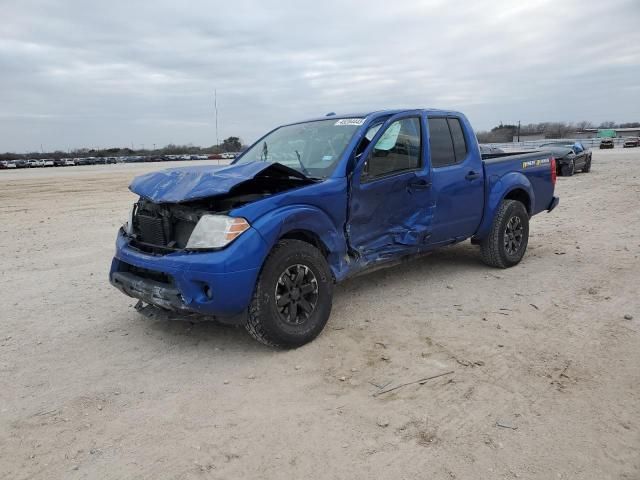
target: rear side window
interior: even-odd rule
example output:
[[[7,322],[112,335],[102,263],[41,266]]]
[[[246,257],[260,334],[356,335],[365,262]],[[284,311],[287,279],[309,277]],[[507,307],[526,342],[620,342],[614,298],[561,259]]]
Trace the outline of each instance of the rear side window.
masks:
[[[466,157],[467,153],[467,147],[465,139],[463,130],[459,119],[455,118],[448,118],[447,120],[453,141],[454,151],[457,163],[463,162]]]
[[[460,120],[456,118],[429,118],[428,122],[430,134],[430,146],[432,166],[435,168],[463,162],[467,155],[468,151],[463,129]]]
[[[429,118],[428,121],[430,140],[430,147],[432,167],[436,168],[442,166],[454,164],[456,160],[452,139],[448,124],[446,118]]]

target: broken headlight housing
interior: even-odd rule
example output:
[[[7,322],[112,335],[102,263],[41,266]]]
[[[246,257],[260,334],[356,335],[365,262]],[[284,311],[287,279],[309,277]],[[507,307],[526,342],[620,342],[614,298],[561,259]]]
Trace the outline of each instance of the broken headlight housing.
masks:
[[[135,208],[135,204],[131,206],[127,219],[127,223],[126,221],[122,226],[123,231],[129,236],[133,234],[133,219]]]
[[[206,214],[201,217],[195,227],[190,236],[186,246],[187,249],[202,249],[221,248],[227,245],[234,240],[250,227],[246,219],[239,217],[230,217],[223,215],[212,215]]]

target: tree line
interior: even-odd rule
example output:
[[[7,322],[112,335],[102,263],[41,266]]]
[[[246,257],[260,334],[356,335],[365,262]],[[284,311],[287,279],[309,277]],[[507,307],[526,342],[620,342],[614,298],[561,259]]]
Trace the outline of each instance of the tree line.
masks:
[[[160,148],[154,149],[133,149],[126,147],[117,147],[101,149],[87,148],[80,148],[68,151],[31,152],[23,154],[8,152],[4,153],[0,153],[0,160],[12,160],[32,158],[38,159],[51,158],[55,159],[66,158],[72,158],[95,157],[100,158],[109,157],[132,156],[153,156],[176,155],[186,154],[191,155],[206,155],[223,153],[228,152],[239,152],[244,148],[241,139],[235,136],[231,136],[223,140],[222,144],[205,147],[194,146],[193,144],[183,145],[170,144]]]
[[[546,122],[523,124],[519,126],[511,124],[501,124],[488,131],[477,131],[477,138],[480,143],[504,143],[511,142],[518,134],[518,127],[520,136],[531,135],[544,135],[544,138],[552,139],[557,138],[564,138],[574,132],[579,132],[595,128],[601,129],[618,128],[636,128],[640,127],[640,122],[617,123],[613,121],[607,121],[597,124],[587,121],[575,122]]]

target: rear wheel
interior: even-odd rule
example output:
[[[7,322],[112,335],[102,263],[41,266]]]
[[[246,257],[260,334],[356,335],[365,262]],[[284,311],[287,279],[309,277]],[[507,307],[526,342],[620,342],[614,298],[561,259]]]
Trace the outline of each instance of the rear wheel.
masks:
[[[274,248],[268,257],[260,275],[252,301],[249,308],[248,317],[245,327],[249,334],[262,343],[270,346],[286,348],[295,348],[310,342],[321,332],[329,318],[332,305],[333,279],[329,266],[320,251],[308,243],[297,240],[282,240]]]
[[[529,226],[529,216],[525,207],[521,202],[514,200],[503,200],[495,216],[490,233],[480,244],[482,260],[488,265],[499,268],[507,268],[518,264],[524,255],[528,244]]]
[[[575,163],[573,159],[571,159],[569,163],[561,167],[561,175],[564,176],[572,176],[575,172]]]

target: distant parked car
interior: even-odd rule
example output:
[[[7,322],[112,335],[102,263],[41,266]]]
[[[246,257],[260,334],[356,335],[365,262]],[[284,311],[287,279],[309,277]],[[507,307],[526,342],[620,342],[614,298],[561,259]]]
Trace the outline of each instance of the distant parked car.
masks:
[[[608,138],[601,140],[599,147],[601,149],[613,149],[614,147],[614,143],[613,139],[609,138]]]
[[[627,138],[623,144],[623,148],[628,148],[639,147],[640,145],[640,138]]]
[[[29,166],[27,161],[23,159],[18,159],[11,162],[14,163],[17,169],[18,168],[26,168]]]
[[[55,159],[54,161],[54,165],[58,167],[75,165],[75,163],[72,159],[68,158],[61,158],[59,159]]]
[[[540,148],[551,152],[556,160],[557,174],[563,176],[572,176],[578,169],[584,173],[588,173],[591,167],[592,155],[591,151],[585,148],[581,142],[570,143],[561,141],[540,144]]]
[[[43,167],[53,167],[54,165],[54,160],[52,159],[44,159],[43,161],[42,159],[43,165]]]
[[[28,166],[32,168],[40,167],[44,167],[44,160],[34,159],[29,159],[28,161],[27,159]]]
[[[0,161],[0,169],[6,169],[10,168],[8,166],[9,162],[7,161]]]

